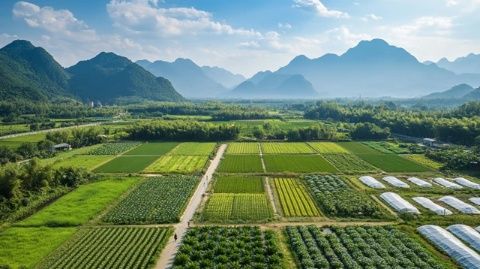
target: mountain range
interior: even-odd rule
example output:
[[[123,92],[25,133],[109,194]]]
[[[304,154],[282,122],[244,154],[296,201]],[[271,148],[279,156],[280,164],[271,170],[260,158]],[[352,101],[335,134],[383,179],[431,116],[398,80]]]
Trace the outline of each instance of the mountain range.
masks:
[[[442,68],[449,70],[458,74],[469,74],[476,73],[476,74],[480,73],[480,54],[475,54],[471,53],[469,55],[455,59],[454,61],[450,61],[444,57],[435,64]]]
[[[423,99],[437,99],[435,100],[443,99],[449,100],[453,99],[474,100],[480,100],[480,87],[476,89],[471,86],[467,84],[459,84],[447,90],[440,92],[435,92],[430,94],[423,97]]]

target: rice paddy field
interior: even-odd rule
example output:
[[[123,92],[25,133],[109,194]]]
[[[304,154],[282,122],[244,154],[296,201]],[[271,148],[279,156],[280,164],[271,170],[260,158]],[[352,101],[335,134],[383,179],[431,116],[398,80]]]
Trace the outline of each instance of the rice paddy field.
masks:
[[[426,172],[433,170],[427,167],[415,162],[394,154],[358,154],[359,157],[365,161],[375,166],[386,172]]]
[[[333,173],[337,171],[337,169],[327,161],[323,157],[319,155],[263,155],[267,172],[280,173],[289,173],[287,172],[296,173]]]
[[[269,220],[273,215],[271,208],[265,194],[241,193],[215,193],[210,198],[204,211],[204,217],[205,221],[218,222],[238,221],[237,222]]]
[[[216,143],[205,143],[189,142],[185,142],[179,144],[169,152],[169,154],[174,155],[191,155],[196,156],[198,155],[202,156],[206,156],[211,155],[216,145]]]
[[[189,174],[201,172],[208,160],[208,155],[201,156],[197,155],[193,156],[179,155],[166,155],[161,157],[144,169],[144,173],[174,173]]]
[[[331,142],[308,142],[308,146],[309,144],[316,152],[321,153],[349,153],[346,149],[335,143]]]
[[[290,178],[274,178],[272,180],[275,191],[276,194],[280,203],[282,212],[285,217],[312,217],[319,216],[319,212],[313,200],[307,191],[304,185],[296,179]]]
[[[301,142],[293,142],[287,143],[273,142],[267,143],[269,142],[265,143],[261,143],[261,146],[263,154],[304,154],[315,153],[315,151],[305,143]]]
[[[144,156],[124,155],[121,156],[117,157],[110,161],[95,169],[94,171],[98,173],[137,173],[142,171],[157,159],[159,157],[154,155],[152,156]]]
[[[88,170],[92,170],[98,167],[107,162],[113,158],[113,156],[105,155],[75,155],[71,157],[54,163],[53,167],[56,168],[62,167],[66,167],[83,168]]]
[[[140,156],[144,155],[147,156],[160,156],[165,154],[169,152],[173,149],[179,144],[175,142],[145,142],[147,143],[143,143],[139,146],[125,153],[125,155],[129,155]]]
[[[261,159],[259,155],[225,155],[218,169],[219,172],[228,173],[259,173],[263,172],[263,169]]]
[[[262,177],[256,176],[220,176],[216,178],[214,188],[214,192],[217,193],[263,193],[264,189]]]
[[[334,154],[328,153],[330,154],[322,154],[322,157],[335,167],[336,169],[345,173],[352,172],[366,172],[378,170],[368,163],[356,156],[348,153]]]
[[[259,154],[260,152],[260,147],[258,143],[250,142],[236,142],[232,143],[229,143],[227,149],[226,153],[229,154]]]

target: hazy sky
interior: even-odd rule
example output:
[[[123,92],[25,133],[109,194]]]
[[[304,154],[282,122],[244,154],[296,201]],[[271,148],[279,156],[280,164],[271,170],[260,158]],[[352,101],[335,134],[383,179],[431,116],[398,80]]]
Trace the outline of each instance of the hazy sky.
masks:
[[[200,65],[216,65],[249,76],[258,71],[268,69],[274,70],[286,64],[296,55],[303,54],[309,57],[318,57],[326,53],[342,53],[362,39],[382,38],[391,44],[405,48],[420,60],[437,60],[442,57],[452,59],[473,52],[480,53],[480,0],[359,0],[355,1],[337,0],[127,0],[55,0],[19,1],[1,0],[0,5],[0,47],[15,39],[26,39],[47,49],[64,66],[75,64],[78,60],[90,58],[102,51],[111,51],[132,59],[173,60],[180,57],[192,59]]]

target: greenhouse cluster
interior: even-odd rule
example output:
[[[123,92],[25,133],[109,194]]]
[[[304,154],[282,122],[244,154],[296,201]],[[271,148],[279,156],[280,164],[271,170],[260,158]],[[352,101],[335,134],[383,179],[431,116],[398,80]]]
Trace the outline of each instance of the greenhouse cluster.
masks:
[[[392,192],[386,192],[382,194],[381,193],[380,197],[398,212],[403,213],[407,213],[420,214],[419,210],[414,206],[410,203],[397,194]]]
[[[468,200],[475,204],[478,205],[480,205],[480,197],[473,197]]]
[[[447,227],[447,230],[453,234],[458,238],[465,242],[471,247],[476,250],[480,252],[480,233],[476,231],[476,230],[469,226],[461,224],[457,224]]]
[[[438,226],[432,225],[423,225],[416,230],[431,242],[438,248],[446,253],[460,265],[464,268],[469,269],[480,269],[480,255],[470,248],[463,243],[457,238],[448,231]]]
[[[409,177],[407,180],[412,183],[418,186],[423,187],[432,187],[432,184],[422,179],[415,177]]]
[[[370,176],[363,176],[358,179],[362,182],[362,183],[372,188],[381,189],[385,188],[385,185],[384,185],[374,178]]]
[[[413,200],[425,208],[428,209],[438,215],[446,216],[447,215],[451,215],[452,213],[453,212],[435,203],[431,200],[427,198],[423,197],[414,197]]]
[[[387,176],[382,179],[391,185],[395,187],[404,188],[409,188],[410,186],[404,182],[393,176]]]
[[[452,207],[458,210],[463,213],[468,214],[480,214],[480,210],[479,210],[473,206],[460,200],[455,197],[451,196],[445,196],[441,198],[440,197],[439,201],[443,202]]]
[[[462,177],[459,177],[452,180],[456,182],[456,183],[465,187],[469,187],[468,188],[480,190],[480,184],[478,184]]]
[[[433,181],[447,188],[454,189],[461,189],[464,188],[460,185],[447,180],[443,178],[434,178]]]

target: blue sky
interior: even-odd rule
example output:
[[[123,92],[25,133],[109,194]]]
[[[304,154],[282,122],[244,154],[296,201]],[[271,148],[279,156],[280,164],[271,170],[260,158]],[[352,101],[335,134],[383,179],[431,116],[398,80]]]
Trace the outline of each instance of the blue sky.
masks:
[[[15,39],[26,39],[47,49],[64,66],[74,65],[78,60],[90,58],[102,51],[111,51],[134,60],[144,59],[155,60],[173,60],[180,57],[190,58],[201,65],[216,65],[249,76],[260,70],[274,70],[288,63],[293,57],[302,54],[312,58],[328,53],[342,53],[363,39],[382,38],[391,44],[405,48],[420,60],[437,60],[442,57],[453,59],[467,54],[480,52],[480,15],[480,0],[358,0],[354,1],[336,0],[247,0],[238,1],[218,0],[109,0],[82,1],[64,0],[12,1],[4,0],[0,2],[0,47]]]

